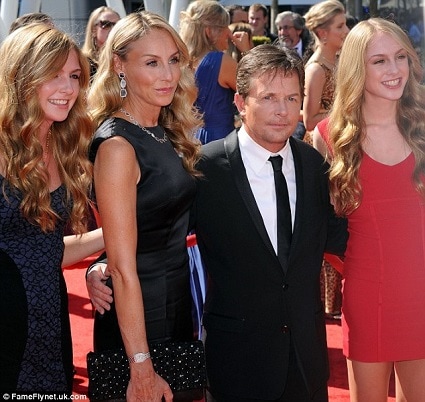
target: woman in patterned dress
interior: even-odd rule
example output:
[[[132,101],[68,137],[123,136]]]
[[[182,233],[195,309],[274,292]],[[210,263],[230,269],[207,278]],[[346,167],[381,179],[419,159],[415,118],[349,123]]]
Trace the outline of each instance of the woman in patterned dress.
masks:
[[[334,84],[333,73],[337,60],[337,55],[341,48],[345,38],[349,30],[346,24],[345,10],[342,4],[339,0],[325,0],[312,6],[304,16],[307,29],[312,33],[314,41],[311,45],[314,51],[307,60],[305,66],[305,95],[303,103],[303,114],[304,124],[307,131],[312,131],[318,122],[325,118],[329,111],[333,101]]]
[[[71,337],[68,312],[66,287],[60,266],[72,264],[103,248],[102,230],[98,229],[94,233],[63,238],[65,225],[69,222],[76,234],[85,233],[89,203],[88,197],[92,176],[87,154],[92,131],[91,121],[87,113],[84,98],[89,79],[89,64],[74,42],[64,33],[46,24],[32,24],[16,30],[6,38],[0,49],[0,195],[0,330],[3,338],[0,344],[0,392],[71,394],[72,390],[73,367]]]
[[[349,30],[346,24],[345,10],[340,0],[327,0],[318,3],[310,8],[305,15],[306,26],[314,38],[314,52],[309,58],[305,66],[305,95],[303,103],[303,118],[306,131],[304,140],[312,145],[312,132],[316,125],[327,116],[332,105],[334,93],[334,71],[337,59],[337,55]],[[321,277],[322,298],[324,302],[326,314],[331,318],[340,317],[341,299],[341,274],[324,259]]]

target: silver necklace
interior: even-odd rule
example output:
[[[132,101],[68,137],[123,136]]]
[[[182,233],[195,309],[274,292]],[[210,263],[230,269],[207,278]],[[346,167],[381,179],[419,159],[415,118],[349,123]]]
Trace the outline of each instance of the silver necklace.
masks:
[[[131,123],[132,123],[137,126],[152,137],[158,142],[161,143],[165,143],[167,140],[166,134],[164,130],[164,133],[163,138],[159,138],[153,133],[145,127],[143,126],[138,122],[135,119],[129,112],[122,108],[120,108],[120,112],[130,119]]]
[[[333,63],[330,61],[322,54],[321,57],[334,68],[335,68],[335,63]]]

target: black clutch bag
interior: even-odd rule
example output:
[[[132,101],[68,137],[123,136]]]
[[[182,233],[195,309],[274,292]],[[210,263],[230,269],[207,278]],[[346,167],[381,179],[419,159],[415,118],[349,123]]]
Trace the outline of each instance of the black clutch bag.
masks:
[[[157,343],[150,346],[150,353],[154,369],[169,385],[173,392],[188,395],[194,399],[199,399],[203,397],[207,381],[204,348],[201,340],[189,342],[171,342]],[[89,382],[88,389],[88,395],[91,401],[98,401],[110,399],[125,399],[127,387],[130,377],[129,363],[124,349],[119,349],[102,352],[88,352],[87,357],[87,366]]]

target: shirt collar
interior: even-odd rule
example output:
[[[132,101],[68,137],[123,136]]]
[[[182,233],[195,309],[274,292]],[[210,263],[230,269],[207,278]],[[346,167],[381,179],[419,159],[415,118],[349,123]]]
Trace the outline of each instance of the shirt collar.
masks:
[[[284,147],[280,151],[276,153],[272,153],[261,146],[252,139],[246,131],[243,125],[238,132],[239,148],[240,146],[241,153],[243,160],[249,161],[250,167],[254,172],[259,173],[264,167],[268,162],[269,157],[278,155],[282,156],[283,160],[283,164],[287,164],[290,159],[292,154],[288,139]]]

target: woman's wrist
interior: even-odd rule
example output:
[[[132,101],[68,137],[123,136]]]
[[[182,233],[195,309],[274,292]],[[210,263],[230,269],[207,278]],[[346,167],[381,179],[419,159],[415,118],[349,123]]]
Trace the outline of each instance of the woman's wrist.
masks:
[[[151,356],[149,352],[143,353],[142,351],[131,356],[127,356],[128,358],[129,363],[142,363],[147,360],[151,358]]]

